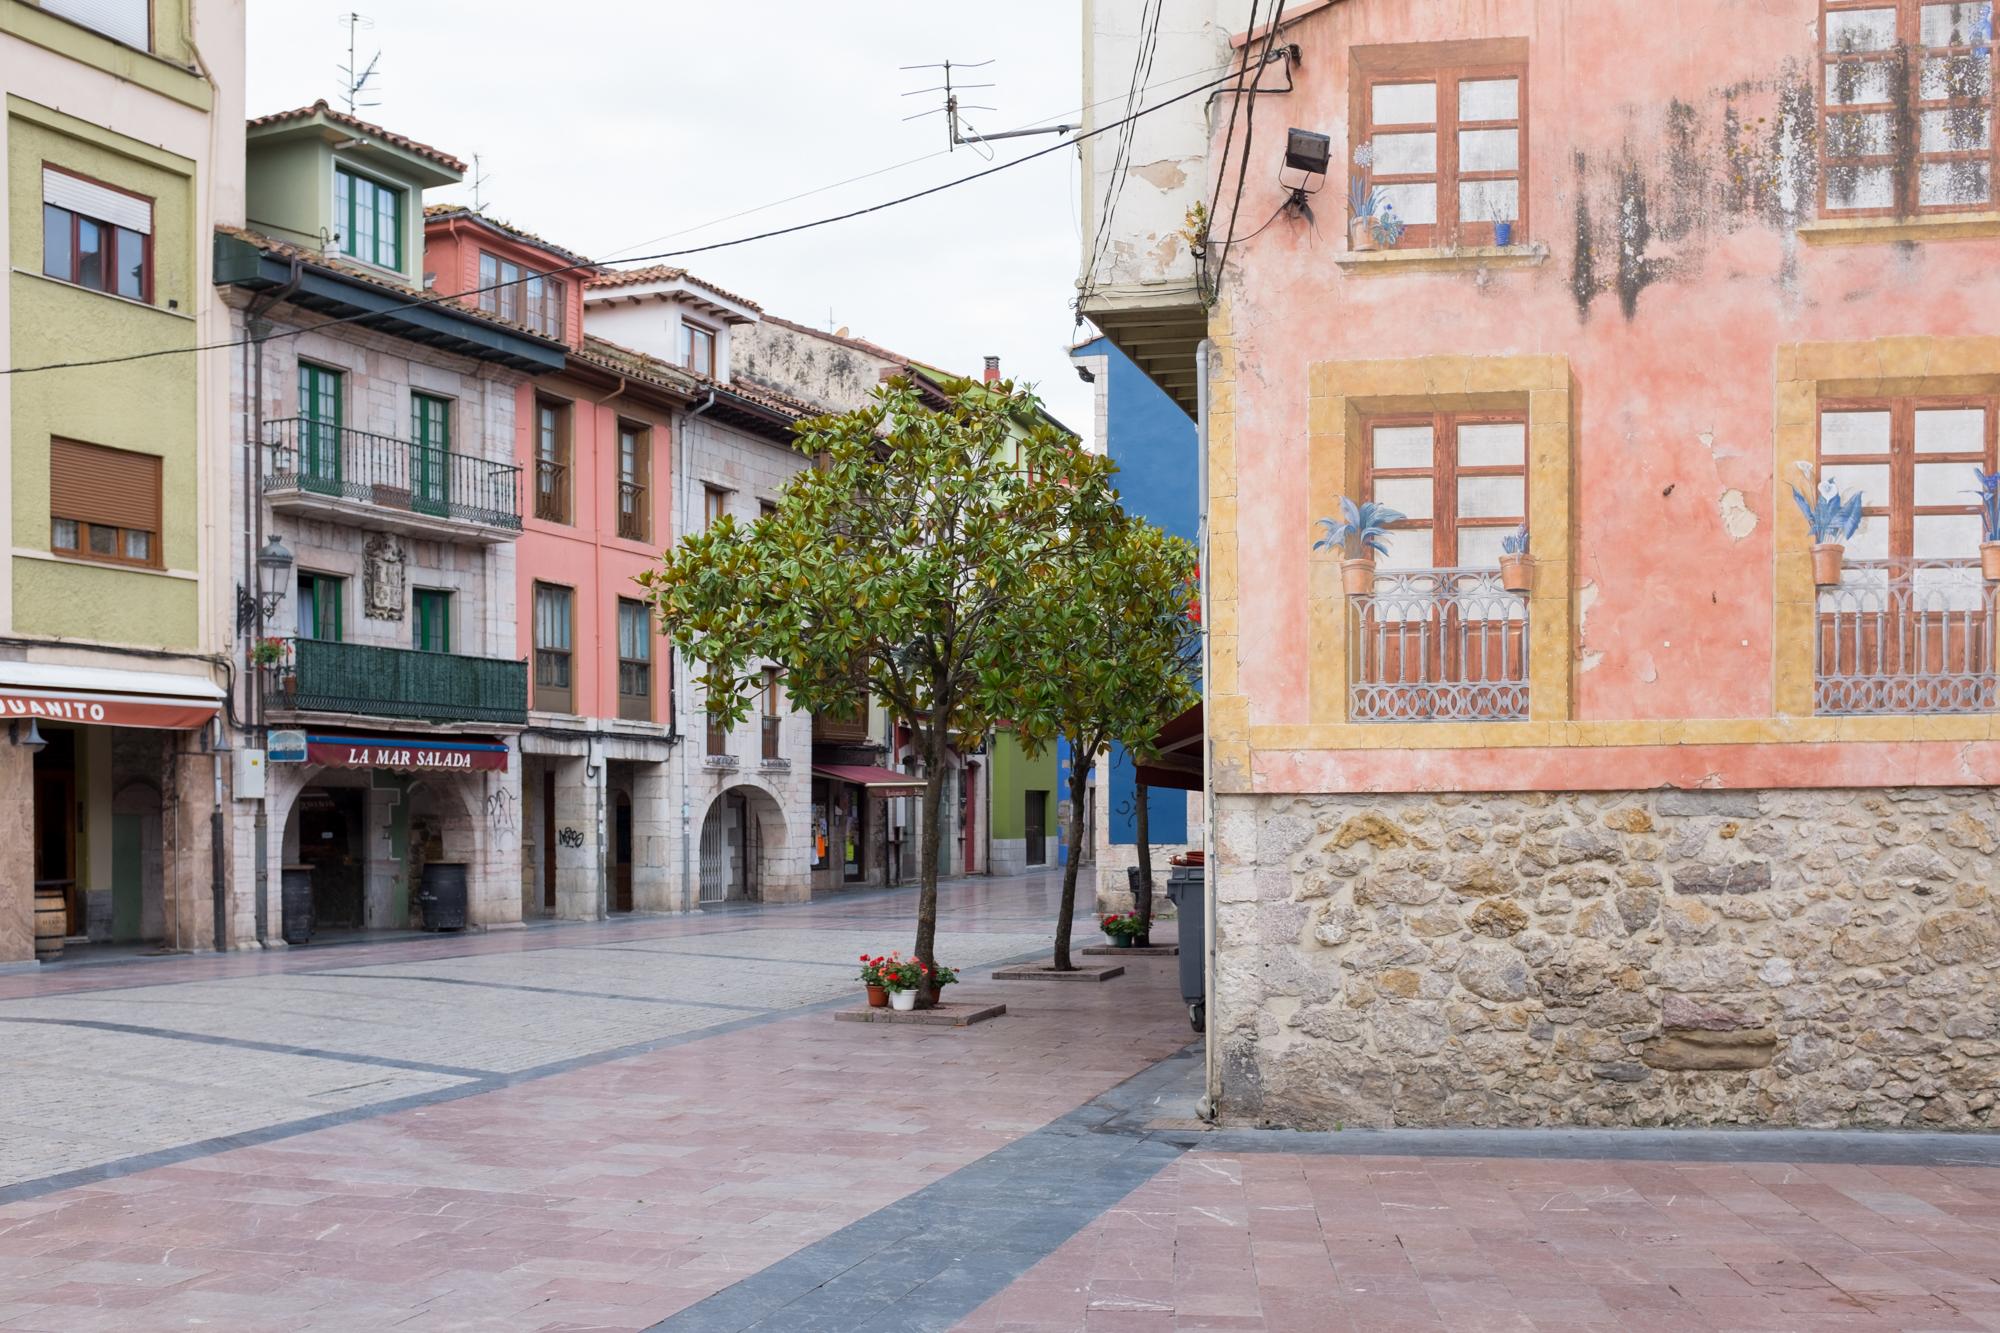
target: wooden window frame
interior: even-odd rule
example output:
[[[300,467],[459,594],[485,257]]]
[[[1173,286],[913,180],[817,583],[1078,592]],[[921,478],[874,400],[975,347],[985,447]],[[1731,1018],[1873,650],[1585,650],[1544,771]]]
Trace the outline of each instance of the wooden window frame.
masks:
[[[618,480],[617,531],[620,540],[649,541],[651,534],[650,511],[650,493],[652,430],[647,424],[621,419],[617,422]],[[627,455],[627,440],[632,442],[631,455]]]
[[[762,671],[762,684],[760,689],[762,761],[773,762],[782,759],[782,712],[779,706],[780,669],[774,666],[765,666]]]
[[[1995,124],[1996,105],[1995,88],[2000,80],[2000,54],[1991,40],[1987,44],[1987,90],[1983,99],[1922,99],[1924,59],[1933,52],[1976,54],[1977,46],[1930,48],[1920,46],[1922,9],[1940,0],[1821,0],[1817,60],[1819,68],[1817,141],[1819,145],[1818,215],[1828,219],[1900,217],[1927,214],[1994,210],[2000,207],[2000,127]],[[1987,113],[1986,149],[1924,151],[1920,133],[1923,113],[1983,105]],[[1886,50],[1842,53],[1827,50],[1831,14],[1889,9],[1896,12],[1896,41]],[[1926,205],[1920,201],[1923,166],[1953,161],[1985,162],[1987,170],[1987,200],[1973,203],[1954,201]],[[1829,202],[1831,171],[1844,164],[1860,169],[1885,168],[1890,172],[1892,195],[1890,205],[1870,208],[1836,207]],[[1835,71],[1843,67],[1879,64],[1891,66],[1888,102],[1834,104],[1828,100]],[[1834,153],[1830,122],[1837,116],[1886,116],[1892,137],[1888,153]],[[1913,137],[1913,149],[1905,155],[1899,147],[1905,136]],[[1894,86],[1898,66],[1905,85],[1899,90]]]
[[[1432,513],[1429,519],[1408,519],[1389,525],[1390,532],[1428,530],[1432,539],[1431,569],[1460,568],[1458,549],[1461,528],[1491,528],[1510,532],[1524,525],[1532,504],[1530,489],[1530,420],[1527,411],[1446,411],[1442,412],[1368,414],[1362,421],[1361,496],[1372,500],[1377,479],[1432,479]],[[1458,429],[1464,425],[1520,425],[1523,433],[1523,459],[1519,466],[1461,466],[1458,461]],[[1523,485],[1523,509],[1519,516],[1464,518],[1458,514],[1458,482],[1461,477],[1506,477],[1520,475]],[[1429,426],[1433,431],[1432,464],[1429,468],[1382,468],[1375,465],[1374,432],[1378,427]]]
[[[717,361],[719,357],[720,331],[715,328],[698,322],[682,319],[681,350],[684,368],[693,374],[707,378],[717,378]],[[697,368],[694,363],[694,347],[697,338],[705,338],[708,354],[708,364],[706,368]]]
[[[728,513],[728,499],[732,493],[729,489],[704,483],[704,531],[712,530],[718,521]]]
[[[1502,39],[1354,48],[1350,87],[1350,161],[1363,144],[1371,144],[1379,134],[1435,133],[1437,153],[1434,173],[1379,175],[1372,166],[1366,169],[1369,187],[1436,183],[1438,221],[1428,224],[1406,223],[1404,243],[1416,249],[1496,245],[1495,222],[1460,219],[1460,183],[1514,180],[1518,186],[1512,243],[1518,245],[1533,236],[1529,66],[1525,41]],[[1373,89],[1379,85],[1428,83],[1436,85],[1436,121],[1425,123],[1375,122]],[[1513,171],[1462,171],[1457,157],[1460,132],[1515,129],[1517,136],[1517,165]],[[1512,78],[1517,80],[1516,116],[1512,120],[1464,122],[1458,120],[1461,82]]]
[[[119,299],[150,305],[155,303],[155,246],[153,232],[138,233],[142,249],[140,292],[136,297],[117,290],[120,244],[118,234],[127,229],[105,220],[50,202],[43,197],[44,259],[42,273],[46,276]],[[106,283],[93,284],[83,281],[79,248],[80,224],[87,220],[103,232],[105,243],[100,275]],[[46,238],[50,210],[64,214],[69,228],[68,245],[71,272],[65,274],[53,273],[47,269]],[[144,202],[157,227],[157,199],[53,163],[43,162],[41,168]]]
[[[51,478],[49,551],[65,558],[124,568],[157,570],[165,568],[162,537],[163,517],[164,458],[157,456],[64,438],[51,439],[51,454],[64,447],[103,452],[138,460],[138,466],[150,468],[151,523],[147,526],[111,521],[101,512],[93,518],[82,507],[64,513],[69,506],[58,498]],[[144,558],[127,555],[128,536],[135,533],[146,535],[148,552]],[[58,524],[73,523],[76,533],[76,545],[66,546],[57,543]],[[112,553],[93,550],[91,540],[93,532],[111,532]]]
[[[404,272],[406,241],[404,233],[409,223],[409,191],[407,187],[388,182],[344,163],[336,162],[334,168],[335,176],[336,226],[339,230],[338,253],[357,262],[396,273]],[[351,183],[345,191],[347,205],[344,216],[339,215],[338,203],[343,193],[339,184],[341,176],[352,182],[366,183],[378,195],[386,194],[395,200],[395,223],[391,241],[392,262],[383,263],[383,236],[380,229],[380,202],[373,207],[376,225],[373,233],[373,254],[363,255],[355,248],[359,230],[355,224],[358,208],[358,192]]]
[[[522,325],[552,340],[563,341],[566,335],[567,292],[562,278],[487,250],[478,251],[479,273],[477,308],[486,314]],[[530,289],[531,281],[542,284],[538,294]]]
[[[623,597],[616,599],[615,608],[618,657],[618,715],[622,720],[653,721],[654,674],[651,649],[653,636],[651,619],[644,602]],[[644,646],[647,655],[642,658],[632,658],[625,655],[626,642],[624,620],[628,610],[638,610],[644,630],[638,641]],[[627,689],[628,674],[643,670],[645,686],[644,692],[635,693]]]
[[[573,524],[572,451],[574,404],[567,400],[537,395],[533,423],[533,450],[535,498],[535,517],[541,521],[569,525]],[[544,450],[543,412],[552,412],[555,426],[555,458],[547,457]]]
[[[2000,455],[2000,394],[1830,397],[1819,400],[1814,426],[1815,476],[1825,467],[1886,466],[1891,481],[1888,505],[1863,504],[1863,517],[1888,517],[1887,557],[1890,561],[1960,557],[1914,555],[1914,527],[1917,516],[1978,515],[1978,501],[1970,495],[1962,506],[1916,505],[1915,500],[1915,468],[1918,464],[1978,466],[1992,472]],[[1969,452],[1918,454],[1915,449],[1914,422],[1918,411],[1980,409],[1987,415],[1982,455],[1976,456]],[[1885,411],[1890,414],[1890,451],[1885,454],[1826,454],[1824,447],[1824,425],[1827,414]],[[1962,559],[1978,559],[1977,547],[1964,553]]]
[[[705,755],[709,757],[724,757],[728,755],[729,728],[726,723],[715,715],[704,710],[706,722]]]
[[[575,588],[534,579],[531,585],[531,619],[533,706],[539,711],[574,713],[575,671]],[[559,648],[546,645],[543,640],[542,604],[544,592],[561,594],[564,611],[564,636],[567,645]],[[565,682],[561,685],[544,682],[544,666],[554,666],[557,659],[561,661]]]
[[[344,576],[302,569],[297,576],[298,589],[295,595],[303,602],[305,584],[311,583],[313,587],[313,633],[299,636],[326,642],[344,642],[344,597],[347,580]],[[330,604],[332,614],[332,634],[330,638],[322,632],[326,627],[326,614]],[[321,588],[329,588],[333,592],[330,601],[321,596]]]

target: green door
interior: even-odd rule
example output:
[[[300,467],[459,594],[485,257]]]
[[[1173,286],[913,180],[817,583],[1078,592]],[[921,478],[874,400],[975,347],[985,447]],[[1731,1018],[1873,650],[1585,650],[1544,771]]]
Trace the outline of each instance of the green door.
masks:
[[[447,467],[450,443],[450,400],[426,394],[412,393],[412,436],[410,476],[413,508],[419,512],[441,516],[448,512],[449,490]]]
[[[451,652],[450,615],[450,592],[441,590],[415,589],[413,596],[413,646],[419,651],[446,653]]]
[[[299,466],[301,483],[305,488],[328,494],[339,494],[343,475],[341,440],[343,378],[342,373],[300,361],[299,366]]]

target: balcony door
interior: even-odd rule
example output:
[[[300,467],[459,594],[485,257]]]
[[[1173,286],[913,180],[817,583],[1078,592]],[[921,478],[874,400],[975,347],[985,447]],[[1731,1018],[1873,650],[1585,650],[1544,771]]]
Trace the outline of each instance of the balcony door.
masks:
[[[451,401],[421,392],[411,395],[412,417],[412,436],[409,468],[412,507],[418,512],[444,517],[449,511],[449,481],[447,465],[451,441]]]
[[[298,365],[299,379],[299,472],[304,488],[330,494],[338,494],[342,483],[341,430],[343,417],[344,377],[342,372],[301,361]]]

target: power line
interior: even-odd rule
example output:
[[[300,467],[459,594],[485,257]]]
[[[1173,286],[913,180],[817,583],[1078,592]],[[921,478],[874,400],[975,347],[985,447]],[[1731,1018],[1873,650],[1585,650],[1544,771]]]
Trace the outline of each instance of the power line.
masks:
[[[1157,47],[1159,25],[1163,16],[1165,0],[1158,0],[1149,6],[1142,5],[1141,20],[1132,76],[1126,100],[1125,132],[1119,135],[1100,213],[1083,277],[1085,288],[1078,298],[1079,302],[1094,291],[1097,266],[1109,238],[1111,219],[1122,197],[1124,183],[1129,174],[1131,149],[1137,133],[1132,127],[1136,117],[1132,113],[1150,70]]]
[[[1134,112],[1131,116],[999,164],[890,199],[824,217],[727,240],[665,252],[622,259],[618,263],[651,263],[721,250],[816,229],[896,207],[963,186],[1071,147],[1073,143],[1116,129],[1138,117],[1159,111],[1236,77],[1232,72]],[[248,338],[92,359],[7,368],[0,374],[11,376],[55,370],[88,368],[179,355],[238,348],[257,342],[297,336],[345,324],[365,322],[405,310],[428,307],[510,287],[516,282],[501,282],[452,293],[437,293],[382,309],[332,319],[308,328],[279,331],[262,340]],[[546,270],[540,276],[603,268],[603,263],[584,261]]]
[[[1268,31],[1263,54],[1259,60],[1257,78],[1250,89],[1244,118],[1245,140],[1241,156],[1229,227],[1217,262],[1215,287],[1218,297],[1226,268],[1227,258],[1235,238],[1254,135],[1254,120],[1257,83],[1261,82],[1263,68],[1271,62],[1282,21],[1286,0],[1276,0]],[[1250,41],[1246,37],[1246,49]]]

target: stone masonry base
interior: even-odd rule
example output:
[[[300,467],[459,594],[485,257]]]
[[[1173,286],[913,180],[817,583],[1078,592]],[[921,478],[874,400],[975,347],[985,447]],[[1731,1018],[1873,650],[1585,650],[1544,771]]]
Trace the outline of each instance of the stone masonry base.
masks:
[[[1220,1053],[1224,1119],[1285,1126],[1775,1125],[2000,1128],[2000,919],[1996,919],[1996,794],[1992,788],[1220,797],[1216,975],[1209,1020]]]

